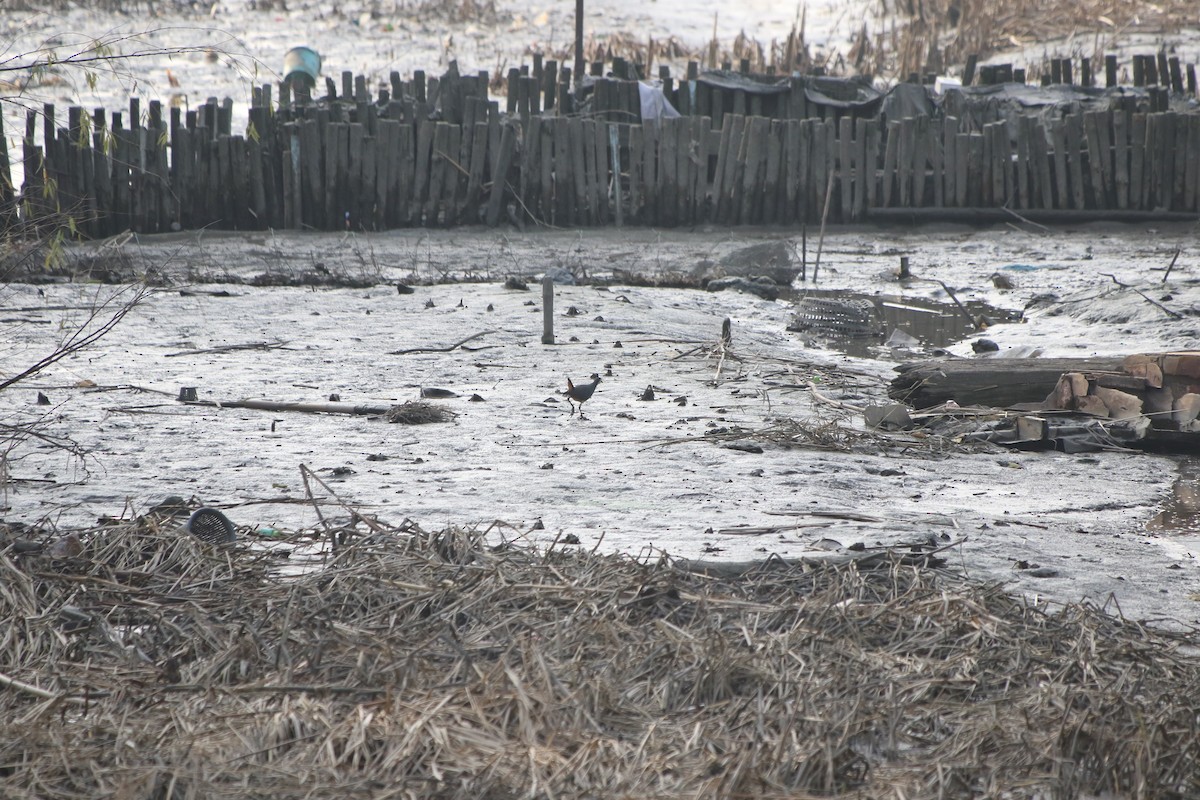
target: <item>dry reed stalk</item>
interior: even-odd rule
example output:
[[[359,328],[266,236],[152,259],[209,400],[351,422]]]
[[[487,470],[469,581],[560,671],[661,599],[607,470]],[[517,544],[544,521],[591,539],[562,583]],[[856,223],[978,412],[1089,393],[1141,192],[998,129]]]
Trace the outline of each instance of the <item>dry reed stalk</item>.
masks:
[[[1087,604],[1049,610],[956,576],[881,558],[840,566],[766,564],[732,578],[683,571],[663,557],[651,562],[553,548],[543,552],[462,529],[434,532],[351,521],[339,552],[322,568],[291,577],[279,574],[275,561],[244,546],[209,547],[166,526],[130,523],[78,533],[84,553],[70,560],[10,552],[0,557],[0,613],[13,622],[0,633],[0,675],[50,694],[0,687],[0,787],[6,797],[134,795],[186,798],[258,795],[276,798],[339,797],[360,793],[392,797],[720,797],[1005,796],[1102,794],[1187,797],[1200,791],[1200,737],[1195,736],[1200,681],[1197,636],[1128,622]]]

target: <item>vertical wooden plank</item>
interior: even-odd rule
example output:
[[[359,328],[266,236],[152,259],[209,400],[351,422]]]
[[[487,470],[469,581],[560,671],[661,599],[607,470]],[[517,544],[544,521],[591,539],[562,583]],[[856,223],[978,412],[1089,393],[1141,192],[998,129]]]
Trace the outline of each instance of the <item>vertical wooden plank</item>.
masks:
[[[116,215],[119,230],[135,229],[136,222],[131,213],[131,163],[134,152],[129,131],[117,125],[115,119],[112,131],[114,151],[114,182]],[[27,184],[31,176],[27,170]],[[28,171],[30,165],[27,160],[26,167]],[[34,172],[34,178],[38,177],[38,173]],[[40,198],[40,192],[35,196]],[[207,197],[207,190],[203,196]],[[209,220],[205,218],[205,225]]]
[[[933,206],[938,208],[945,206],[944,183],[945,178],[943,138],[943,126],[932,120],[928,120],[928,125],[924,135],[929,166]]]
[[[737,201],[740,199],[744,160],[746,156],[745,140],[746,117],[730,114],[731,123],[729,147],[724,168],[722,196],[719,205],[720,214],[717,221],[727,225],[732,224],[737,217],[738,209]]]
[[[745,141],[745,154],[740,194],[738,201],[737,217],[739,224],[757,224],[760,220],[756,215],[761,207],[765,174],[766,150],[766,141],[770,122],[764,117],[749,117]]]
[[[443,207],[444,224],[448,226],[456,224],[458,220],[458,211],[456,201],[460,175],[459,162],[457,156],[461,149],[461,141],[464,127],[460,124],[448,124],[448,139],[443,153],[442,170],[442,190],[440,196],[441,203]]]
[[[912,133],[912,173],[911,184],[912,188],[911,203],[912,207],[921,207],[925,205],[928,176],[928,164],[930,137],[930,120],[928,116],[922,115],[914,119],[914,125]]]
[[[361,231],[369,228],[363,177],[363,152],[365,133],[365,125],[359,121],[347,125],[347,183],[343,211],[342,227],[348,230]],[[346,214],[351,215],[347,219]]]
[[[674,145],[676,164],[677,195],[676,214],[677,224],[689,224],[694,199],[695,183],[693,164],[694,142],[692,134],[692,118],[682,117],[675,122],[676,140]]]
[[[240,134],[229,137],[232,195],[232,205],[235,210],[234,219],[239,230],[250,230],[258,227],[251,212],[250,187],[250,172],[248,163],[247,140]]]
[[[595,224],[605,225],[610,221],[609,192],[609,164],[608,147],[609,137],[607,131],[607,123],[596,121],[592,123],[595,166],[593,182],[593,193],[595,209]]]
[[[838,164],[840,183],[840,208],[842,221],[850,221],[852,213],[852,162],[853,140],[853,118],[847,113],[838,122],[838,138],[837,142]]]
[[[882,172],[882,179],[881,206],[886,208],[892,206],[892,198],[896,180],[895,175],[901,136],[901,122],[892,119],[887,125],[887,135]]]
[[[327,213],[324,230],[331,231],[345,230],[347,225],[347,213],[349,158],[349,123],[338,122],[327,125],[326,174],[326,193]]]
[[[338,230],[338,212],[341,206],[337,196],[338,165],[337,160],[337,145],[338,133],[345,122],[327,122],[320,129],[324,143],[322,154],[324,158],[324,169],[322,173],[324,196],[322,203],[324,214],[317,223],[317,230]]]
[[[452,199],[455,221],[465,221],[469,224],[475,224],[475,219],[467,215],[467,200],[470,178],[471,161],[475,131],[476,107],[477,98],[465,96],[464,121],[459,127],[456,154],[456,164],[454,169],[455,183]],[[461,79],[464,85],[473,85],[474,77]],[[466,121],[469,116],[470,122]]]
[[[581,143],[583,154],[583,168],[582,173],[584,189],[584,201],[581,207],[587,210],[584,219],[586,224],[595,226],[601,223],[597,201],[599,176],[596,161],[596,121],[592,119],[582,120],[581,133]]]
[[[1031,132],[1031,158],[1033,159],[1039,192],[1038,199],[1041,208],[1050,209],[1054,207],[1053,192],[1053,187],[1050,174],[1050,163],[1045,129],[1041,123],[1034,118]]]
[[[113,223],[113,203],[112,166],[111,159],[105,147],[105,133],[103,129],[94,127],[92,152],[96,191],[97,236],[106,237],[118,232]],[[188,150],[190,153],[190,140],[191,132],[181,130],[180,134],[185,134],[189,140]],[[181,184],[187,192],[191,187],[187,184]]]
[[[469,224],[475,224],[483,220],[479,213],[482,209],[482,189],[487,157],[488,133],[487,123],[481,121],[474,124],[471,140],[471,153],[469,161],[469,174],[466,192],[463,205],[465,218]]]
[[[1021,115],[1017,121],[1017,152],[1016,169],[1019,207],[1023,209],[1028,209],[1032,207],[1031,199],[1032,191],[1030,176],[1031,168],[1030,136],[1031,130],[1030,126],[1031,120],[1028,116]]]
[[[1104,181],[1103,156],[1101,151],[1097,120],[1098,112],[1085,112],[1084,117],[1084,129],[1086,141],[1091,185],[1092,208],[1101,209],[1107,207],[1107,188]]]
[[[380,163],[380,128],[381,118],[374,121],[375,131],[374,135],[364,135],[362,145],[361,176],[361,198],[359,204],[362,227],[370,231],[377,231],[383,229],[382,216],[384,205],[378,201],[381,187],[385,185],[386,177],[386,166]],[[364,128],[369,130],[370,125]]]
[[[983,136],[979,134],[969,134],[968,139],[967,157],[968,193],[968,202],[975,207],[980,204],[980,187],[983,170]],[[1005,143],[1008,137],[1005,135]]]
[[[543,221],[547,218],[545,212],[541,207],[541,135],[542,121],[540,116],[531,115],[527,127],[523,128],[521,159],[520,189],[525,212],[536,220]]]
[[[1185,115],[1172,112],[1173,127],[1172,148],[1171,156],[1172,160],[1171,170],[1172,180],[1172,198],[1171,205],[1173,209],[1179,210],[1184,203],[1185,187],[1185,179],[1188,174],[1186,166],[1188,127],[1188,121]]]
[[[246,152],[248,175],[250,221],[255,229],[261,229],[268,226],[267,211],[267,188],[265,184],[263,162],[264,155],[263,148],[253,141],[246,141]]]
[[[1070,195],[1067,172],[1067,143],[1065,119],[1055,119],[1051,124],[1051,132],[1053,150],[1052,155],[1054,167],[1054,177],[1056,208],[1061,209],[1066,209],[1070,207]]]
[[[813,188],[813,143],[815,127],[815,122],[806,119],[799,124],[799,145],[797,171],[799,178],[799,185],[797,194],[798,218],[801,222],[806,221],[813,216],[816,208],[811,198],[815,192]]]
[[[1112,111],[1096,111],[1097,141],[1099,150],[1101,175],[1104,192],[1104,203],[1102,208],[1112,208],[1114,203],[1115,187],[1111,130]]]
[[[767,224],[773,224],[782,221],[782,210],[784,205],[781,201],[781,175],[783,155],[783,123],[779,120],[770,120],[767,136],[767,149],[763,201],[762,221]]]
[[[1128,111],[1117,109],[1112,114],[1113,154],[1114,164],[1113,177],[1116,207],[1122,210],[1129,208],[1129,124]]]
[[[438,122],[433,125],[433,137],[429,165],[429,186],[428,193],[424,206],[425,223],[427,227],[437,227],[441,224],[446,176],[447,158],[451,123]]]
[[[1146,209],[1146,181],[1145,162],[1146,156],[1145,151],[1147,128],[1147,115],[1143,113],[1136,113],[1131,116],[1130,135],[1130,207],[1137,209]]]
[[[539,175],[539,205],[542,221],[547,224],[554,225],[558,224],[557,211],[554,200],[554,138],[555,126],[553,121],[549,118],[540,126],[539,143],[540,158],[537,168]],[[551,60],[549,68],[556,71],[557,67],[556,63]],[[547,101],[551,97],[551,93],[546,93]]]
[[[1003,197],[1005,202],[1018,207],[1020,203],[1018,171],[1020,167],[1015,160],[1017,143],[1012,138],[1008,123],[1000,122],[994,130],[995,136],[993,143],[1003,185]]]
[[[375,141],[375,165],[377,172],[375,179],[375,218],[378,230],[386,230],[394,227],[398,224],[395,212],[395,204],[397,169],[396,159],[400,124],[398,120],[386,118],[378,119]]]
[[[1065,119],[1065,128],[1072,207],[1081,210],[1085,208],[1085,198],[1083,172],[1083,158],[1085,151],[1085,145],[1083,131],[1083,117],[1078,114],[1070,114]]]
[[[725,188],[725,175],[732,137],[733,117],[727,117],[722,125],[719,143],[717,150],[717,161],[714,175],[712,191],[711,220],[715,222],[720,218],[721,202]]]
[[[1160,178],[1157,182],[1159,188],[1157,208],[1171,211],[1174,174],[1175,137],[1174,112],[1165,112],[1159,115],[1159,146],[1155,148],[1157,160],[1160,164]]]
[[[571,145],[571,133],[568,119],[561,116],[554,119],[554,176],[556,209],[555,214],[556,224],[563,226],[573,224],[575,219],[574,199],[573,156]],[[556,108],[563,109],[562,104],[556,101]]]
[[[878,194],[878,166],[880,162],[881,129],[879,119],[869,119],[866,124],[865,160],[862,175],[865,181],[865,188],[864,199],[865,209],[876,207]]]
[[[396,184],[395,212],[399,225],[413,225],[413,213],[416,206],[414,198],[417,130],[414,124],[402,123],[398,132],[398,145],[395,156],[397,165]]]
[[[857,221],[865,218],[865,211],[867,206],[866,197],[873,175],[873,159],[870,158],[871,152],[868,147],[868,140],[870,127],[868,119],[859,117],[855,122],[856,133],[853,154],[854,175],[853,188],[852,218]]]
[[[1197,187],[1200,182],[1200,115],[1184,115],[1188,125],[1186,140],[1184,210],[1193,211],[1197,210],[1199,205]]]
[[[607,132],[606,139],[609,145],[609,154],[611,170],[611,179],[615,225],[619,228],[624,226],[624,201],[623,203],[621,144],[620,139],[622,125],[615,123],[606,124]]]
[[[914,137],[915,123],[912,117],[900,120],[900,132],[897,158],[898,201],[900,206],[908,206],[912,195],[912,174],[914,163]]]
[[[642,224],[642,212],[644,180],[643,175],[644,170],[643,135],[645,124],[634,124],[629,127],[628,132],[629,142],[627,163],[629,203],[626,212],[626,221]]]
[[[971,135],[967,133],[959,133],[954,135],[955,141],[955,165],[954,169],[955,177],[955,185],[954,194],[956,206],[962,208],[969,207],[968,183],[971,176],[970,172],[969,153]],[[982,175],[978,175],[978,183],[983,184]]]
[[[693,116],[692,130],[696,146],[696,191],[692,213],[694,222],[698,224],[704,220],[712,207],[711,184],[711,166],[715,159],[715,149],[719,142],[719,133],[714,135],[709,117]]]
[[[985,149],[990,150],[990,164],[984,164],[983,168],[990,177],[990,204],[997,207],[1005,206],[1013,199],[1008,193],[1011,186],[1011,146],[1007,132],[1007,125],[1003,121],[984,125],[984,135],[989,142]]]
[[[572,117],[568,121],[570,156],[570,173],[573,179],[574,197],[574,217],[572,224],[586,224],[589,216],[585,145],[583,120],[577,117]]]
[[[943,199],[946,206],[957,206],[957,142],[958,118],[951,116],[943,118],[942,133],[942,159]]]
[[[784,154],[783,159],[785,172],[784,183],[784,208],[785,214],[780,218],[786,222],[792,222],[797,219],[798,199],[797,201],[801,178],[799,171],[800,124],[799,120],[793,118],[786,121],[783,129],[784,145]]]
[[[500,147],[495,162],[495,166],[492,176],[492,186],[487,209],[486,222],[489,227],[495,227],[499,222],[507,187],[509,168],[512,162],[517,137],[515,126],[511,124],[504,124],[502,130]]]
[[[415,168],[413,176],[412,197],[415,224],[421,225],[424,213],[428,211],[427,203],[433,153],[434,137],[437,123],[427,119],[419,119],[417,123],[416,136]]]
[[[822,120],[815,119],[810,123],[812,136],[810,143],[810,174],[812,178],[810,186],[810,203],[815,219],[819,220],[823,218],[825,214],[828,178],[829,178],[828,161],[828,153],[830,145],[827,134],[828,129]]]

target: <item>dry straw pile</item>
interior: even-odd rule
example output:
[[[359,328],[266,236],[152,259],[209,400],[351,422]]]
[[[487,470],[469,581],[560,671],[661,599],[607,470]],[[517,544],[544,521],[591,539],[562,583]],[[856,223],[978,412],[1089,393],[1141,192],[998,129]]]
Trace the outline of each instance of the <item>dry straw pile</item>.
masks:
[[[1148,629],[1080,605],[1051,613],[956,576],[878,556],[833,566],[771,564],[731,578],[682,571],[667,563],[486,543],[477,532],[374,528],[368,536],[347,533],[329,563],[291,577],[278,574],[279,559],[245,547],[216,548],[153,526],[129,524],[80,534],[78,547],[18,555],[10,544],[0,562],[0,795],[7,798],[434,797],[1071,797],[1108,791],[1130,797],[1200,797],[1200,665],[1191,635]]]

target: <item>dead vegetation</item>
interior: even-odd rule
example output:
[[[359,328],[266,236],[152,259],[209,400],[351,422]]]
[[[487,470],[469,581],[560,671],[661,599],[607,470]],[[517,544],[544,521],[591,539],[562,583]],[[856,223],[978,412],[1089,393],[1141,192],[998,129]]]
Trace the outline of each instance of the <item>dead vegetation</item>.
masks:
[[[1194,636],[1154,630],[1082,605],[1054,611],[1028,605],[1000,589],[880,557],[835,565],[767,563],[734,579],[684,572],[652,554],[648,561],[486,542],[479,532],[389,527],[371,519],[366,535],[340,531],[344,546],[326,563],[282,576],[281,557],[243,546],[213,549],[174,530],[142,522],[76,533],[75,547],[19,548],[9,541],[0,556],[0,612],[9,621],[0,640],[0,782],[5,796],[342,797],[359,792],[392,797],[830,797],[1193,796],[1200,791],[1200,738],[1196,731],[1200,676]]]
[[[1165,38],[1182,36],[1197,24],[1194,4],[1188,0],[1112,2],[1108,0],[1081,0],[1075,3],[1058,0],[1019,0],[1015,2],[997,3],[984,0],[881,0],[878,7],[879,19],[895,22],[879,25],[872,36],[865,27],[851,49],[850,61],[877,75],[905,79],[910,73],[924,74],[927,67],[962,65],[971,54],[983,59],[1004,51],[1058,40],[1064,44],[1050,55],[1091,58],[1095,75],[1103,72],[1103,56],[1123,38],[1135,33],[1157,35]],[[1042,70],[1036,62],[1025,65],[1030,80],[1037,80]]]

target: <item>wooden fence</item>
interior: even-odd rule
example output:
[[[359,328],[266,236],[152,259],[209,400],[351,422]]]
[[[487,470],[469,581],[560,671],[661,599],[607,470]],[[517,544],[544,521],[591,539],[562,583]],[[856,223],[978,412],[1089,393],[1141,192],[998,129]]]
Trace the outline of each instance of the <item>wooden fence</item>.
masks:
[[[850,222],[897,210],[1008,209],[1019,213],[1043,210],[1095,213],[1114,211],[1197,212],[1200,183],[1200,114],[1116,110],[1076,113],[1049,122],[1033,115],[985,123],[952,117],[870,118],[834,113],[805,119],[794,105],[789,119],[723,110],[718,122],[704,113],[646,122],[626,122],[613,108],[632,107],[637,82],[606,81],[598,111],[581,113],[561,80],[517,76],[504,113],[487,95],[487,74],[438,80],[418,74],[407,84],[393,74],[390,89],[370,98],[363,78],[344,75],[341,95],[313,103],[303,91],[272,105],[269,86],[256,90],[245,133],[233,133],[232,103],[214,101],[188,112],[132,100],[127,114],[69,108],[64,126],[52,105],[28,115],[21,155],[26,179],[18,195],[11,186],[5,138],[0,130],[0,227],[68,223],[84,236],[205,228],[359,230],[512,222],[567,227],[611,225],[686,226],[702,223],[790,225],[808,221]]]

